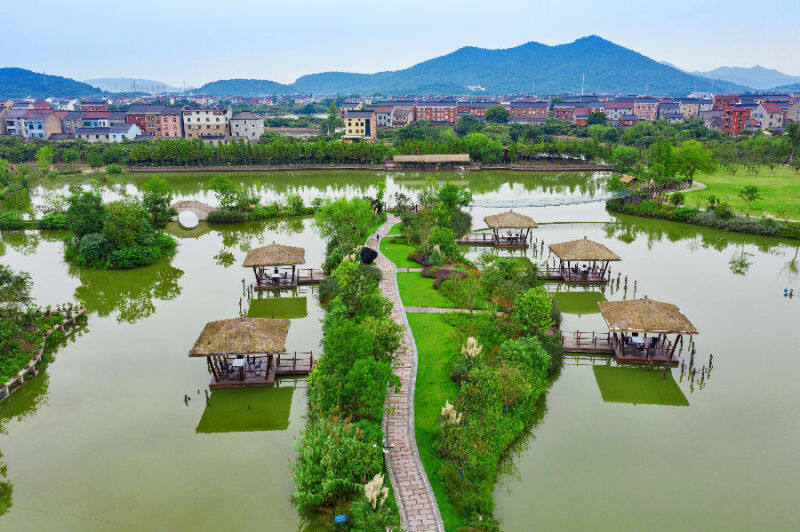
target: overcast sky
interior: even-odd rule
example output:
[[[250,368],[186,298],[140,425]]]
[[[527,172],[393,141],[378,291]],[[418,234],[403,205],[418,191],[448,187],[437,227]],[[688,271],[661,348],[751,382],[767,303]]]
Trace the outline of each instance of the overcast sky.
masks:
[[[403,68],[468,45],[490,48],[507,48],[531,41],[558,45],[592,33],[685,70],[707,70],[721,66],[764,66],[800,76],[800,1],[796,0],[672,0],[668,2],[597,1],[585,0],[490,1],[406,0],[384,5],[381,0],[277,2],[253,0],[75,0],[2,0],[5,15],[0,33],[0,66],[14,66],[81,79],[101,77],[137,77],[197,86],[211,80],[241,77],[290,82],[303,74],[332,70],[370,72]]]

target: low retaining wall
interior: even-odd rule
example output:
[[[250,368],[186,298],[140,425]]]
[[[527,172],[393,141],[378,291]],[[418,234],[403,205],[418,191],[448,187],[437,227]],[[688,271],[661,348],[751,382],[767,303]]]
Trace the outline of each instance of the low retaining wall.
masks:
[[[17,389],[24,384],[25,378],[30,372],[37,373],[36,368],[41,361],[45,350],[47,346],[47,341],[50,335],[57,330],[62,329],[69,325],[73,325],[79,317],[85,314],[86,308],[78,308],[71,317],[67,318],[61,323],[49,329],[44,333],[42,345],[29,363],[18,372],[17,376],[13,377],[0,387],[0,401],[4,400]]]

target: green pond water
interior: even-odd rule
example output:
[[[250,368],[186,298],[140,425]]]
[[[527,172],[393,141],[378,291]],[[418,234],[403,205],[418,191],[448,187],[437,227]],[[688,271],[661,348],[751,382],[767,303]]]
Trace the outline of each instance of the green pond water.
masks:
[[[344,172],[235,175],[268,199],[295,192],[306,197],[368,194],[384,179],[389,193],[414,194],[427,178],[455,179],[471,187],[477,200],[472,212],[475,228],[483,227],[483,217],[510,205],[544,223],[534,233],[547,244],[586,236],[605,243],[623,258],[611,271],[629,276],[629,288],[571,289],[550,284],[564,314],[563,330],[604,330],[596,302],[630,297],[643,295],[677,304],[699,329],[697,360],[702,364],[714,353],[714,371],[704,386],[690,384],[675,368],[666,380],[661,372],[617,367],[604,360],[569,360],[547,396],[539,421],[509,456],[496,491],[497,513],[505,530],[797,530],[800,524],[795,501],[800,493],[798,403],[800,298],[783,299],[784,286],[797,287],[796,248],[784,242],[705,230],[665,222],[610,216],[601,202],[583,203],[602,194],[602,175],[497,173],[427,174]],[[319,350],[321,310],[314,289],[248,302],[241,282],[252,283],[251,272],[240,266],[247,248],[274,242],[304,246],[308,266],[320,266],[325,248],[307,218],[227,227],[203,224],[192,232],[169,228],[180,240],[175,257],[134,271],[85,271],[63,263],[63,235],[52,232],[3,232],[0,236],[0,261],[33,274],[35,298],[43,305],[81,299],[88,308],[88,323],[61,346],[47,370],[0,405],[0,449],[7,472],[0,484],[0,531],[233,530],[297,530],[300,520],[290,501],[292,442],[302,426],[306,400],[304,379],[283,380],[276,389],[213,391],[207,405],[204,393],[210,379],[204,361],[186,356],[206,321],[237,316],[241,309],[254,316],[291,318],[287,350]],[[214,201],[203,185],[209,176],[181,175],[171,179],[180,197]],[[136,176],[124,187],[131,193],[145,177]],[[115,197],[118,185],[108,185],[104,194]]]

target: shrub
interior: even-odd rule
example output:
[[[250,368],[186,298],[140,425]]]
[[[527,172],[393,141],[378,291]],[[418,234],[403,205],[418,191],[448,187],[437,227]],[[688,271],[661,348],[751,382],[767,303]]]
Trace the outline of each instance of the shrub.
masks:
[[[674,218],[679,221],[684,222],[688,222],[692,220],[696,216],[699,211],[695,208],[687,206],[683,206],[678,208],[674,212]]]
[[[0,229],[5,230],[14,230],[21,229],[25,226],[25,222],[21,213],[16,211],[6,211],[0,215]]]
[[[720,202],[713,207],[713,211],[714,215],[723,220],[727,220],[733,217],[733,212],[731,206],[726,202]]]
[[[248,214],[242,211],[231,208],[222,208],[211,212],[208,214],[207,221],[211,223],[236,223],[243,222],[248,220]]]
[[[65,212],[67,227],[78,239],[88,234],[102,232],[105,213],[105,207],[99,194],[93,191],[80,191],[69,197],[69,206]]]
[[[673,206],[677,207],[684,204],[685,199],[685,195],[681,192],[675,192],[670,195],[669,201]]]
[[[302,197],[298,195],[289,195],[286,199],[287,204],[287,208],[291,214],[297,215],[303,213],[304,209],[304,205]]]
[[[253,219],[263,220],[275,218],[279,215],[279,208],[275,205],[270,205],[266,206],[256,205],[249,215]]]
[[[44,215],[39,219],[37,224],[39,229],[50,229],[59,230],[67,228],[66,215],[59,213],[49,213]]]
[[[112,250],[112,243],[101,233],[90,233],[80,238],[78,248],[80,255],[83,259],[84,265],[97,266],[102,266],[108,261],[108,257]]]
[[[107,167],[106,172],[111,175],[118,175],[122,173],[122,168],[120,165],[116,164],[112,164]]]

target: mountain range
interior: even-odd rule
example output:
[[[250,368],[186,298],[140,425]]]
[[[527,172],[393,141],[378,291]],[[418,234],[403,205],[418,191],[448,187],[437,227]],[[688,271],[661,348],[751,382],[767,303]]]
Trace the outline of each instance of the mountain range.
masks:
[[[101,93],[99,89],[88,84],[64,77],[37,73],[21,68],[9,67],[0,69],[0,96],[8,98],[39,97],[53,96],[66,97],[79,97],[97,95]]]
[[[749,68],[724,66],[705,72],[692,72],[692,74],[705,77],[729,82],[759,90],[764,90],[780,86],[800,83],[800,76],[793,76],[781,73],[777,70],[763,67],[758,65]]]
[[[182,88],[170,86],[163,82],[153,80],[134,78],[121,77],[117,78],[97,78],[86,80],[84,82],[107,92],[136,92],[159,93],[172,93],[183,92]]]
[[[275,93],[370,94],[376,92],[387,94],[501,94],[527,92],[554,93],[602,92],[669,95],[684,95],[693,91],[746,91],[748,87],[725,81],[708,79],[679,70],[592,34],[570,43],[552,46],[534,42],[507,49],[492,49],[464,47],[446,55],[425,61],[405,69],[367,74],[340,72],[327,72],[302,76],[293,83],[286,85],[264,80],[239,79],[213,82],[198,88],[199,93],[215,95],[234,94],[250,96]]]
[[[592,34],[572,42],[553,46],[532,42],[505,49],[490,49],[468,46],[404,69],[367,74],[343,72],[324,72],[302,76],[289,85],[262,79],[227,79],[207,83],[192,92],[214,96],[252,96],[299,93],[332,94],[458,95],[469,94],[492,95],[530,92],[543,94],[586,93],[649,94],[669,96],[682,96],[694,91],[711,92],[742,92],[773,87],[796,91],[800,76],[790,76],[759,66],[749,68],[723,67],[707,72],[686,72],[666,62],[660,62]],[[129,91],[134,88],[148,92],[169,92],[177,89],[159,81],[130,78],[100,78],[88,80],[94,86],[67,78],[45,75],[18,68],[0,68],[0,97],[87,96],[107,92]]]

